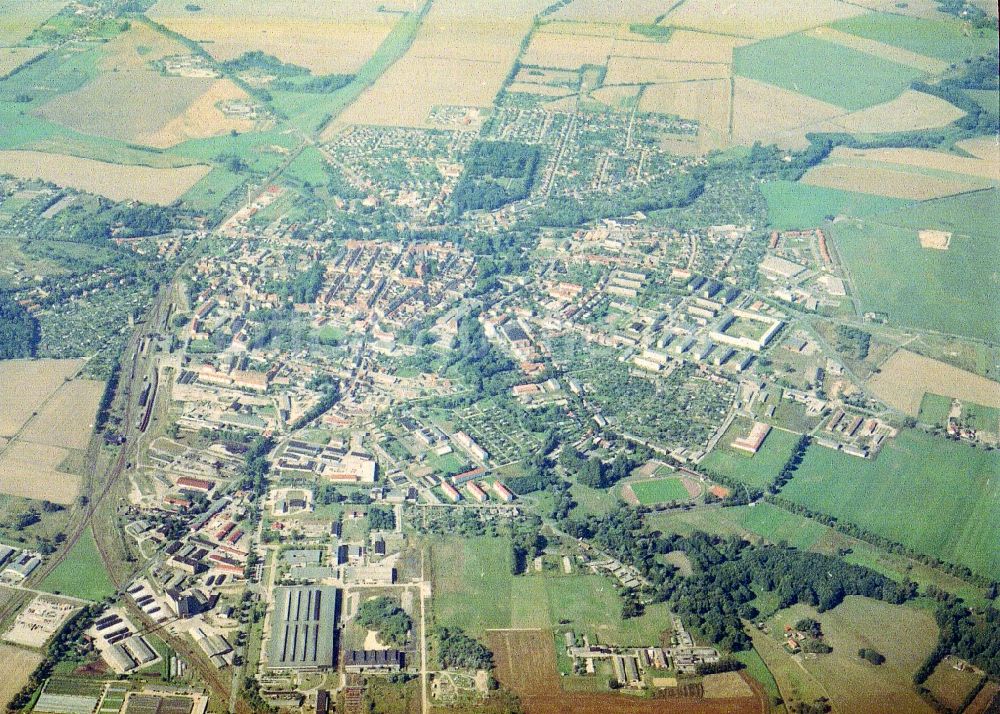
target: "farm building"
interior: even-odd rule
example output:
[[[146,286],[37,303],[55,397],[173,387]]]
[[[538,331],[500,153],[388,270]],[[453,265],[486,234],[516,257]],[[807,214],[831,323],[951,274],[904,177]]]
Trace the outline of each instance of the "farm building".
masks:
[[[344,665],[345,671],[354,673],[368,671],[398,671],[403,668],[405,659],[403,652],[393,649],[387,650],[347,650],[344,655]]]

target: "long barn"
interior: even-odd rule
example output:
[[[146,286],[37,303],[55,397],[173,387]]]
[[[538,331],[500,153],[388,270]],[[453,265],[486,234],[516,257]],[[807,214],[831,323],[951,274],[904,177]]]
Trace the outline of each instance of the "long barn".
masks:
[[[331,587],[307,586],[281,587],[275,589],[275,606],[271,620],[271,634],[268,650],[268,668],[275,669],[315,670],[333,668],[335,655],[335,634],[338,612],[339,589]]]

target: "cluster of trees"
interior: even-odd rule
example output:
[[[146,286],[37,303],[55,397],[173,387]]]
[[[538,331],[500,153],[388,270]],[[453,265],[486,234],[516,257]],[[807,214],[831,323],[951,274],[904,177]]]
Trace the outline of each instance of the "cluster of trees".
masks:
[[[301,428],[320,416],[332,407],[339,400],[339,383],[334,381],[324,383],[322,388],[323,392],[319,400],[292,424],[293,430]]]
[[[559,462],[568,474],[574,474],[579,482],[592,488],[602,489],[613,485],[629,475],[639,464],[630,456],[622,453],[618,454],[612,461],[606,463],[595,456],[586,459],[581,453],[571,446],[566,446],[559,456]]]
[[[452,628],[440,627],[435,631],[438,641],[438,659],[444,668],[449,669],[488,670],[492,668],[493,658],[493,653],[486,647],[459,628]]]
[[[921,685],[929,677],[939,663],[948,655],[955,655],[981,668],[992,678],[1000,677],[1000,611],[991,605],[978,614],[974,613],[959,600],[942,593],[941,600],[935,613],[935,618],[940,629],[938,644],[914,675],[914,684]]]
[[[858,328],[844,325],[839,325],[836,329],[837,348],[856,359],[865,359],[869,354],[871,338],[871,334]]]
[[[591,517],[581,522],[568,521],[561,525],[574,536],[590,538],[602,549],[637,568],[652,584],[654,600],[670,602],[672,611],[680,615],[687,626],[712,643],[731,651],[746,649],[751,644],[742,627],[741,619],[755,619],[759,613],[752,604],[758,590],[775,593],[778,609],[801,602],[814,606],[821,612],[836,606],[848,595],[862,595],[898,604],[915,595],[917,587],[911,583],[901,585],[870,569],[849,564],[836,557],[771,546],[753,546],[738,538],[723,538],[698,532],[686,537],[646,530],[641,517],[646,509],[619,508],[604,516]],[[660,556],[676,550],[684,552],[692,563],[695,573],[687,578],[675,577],[676,568],[663,562]]]
[[[244,456],[244,463],[241,467],[240,472],[241,477],[240,488],[251,493],[253,499],[263,496],[267,489],[267,475],[269,471],[269,465],[266,456],[275,445],[272,437],[258,436],[251,442]]]
[[[12,359],[33,356],[40,338],[39,322],[8,294],[0,293],[0,359]]]
[[[511,566],[512,574],[516,575],[526,572],[529,563],[535,558],[542,554],[548,542],[540,531],[542,523],[540,517],[532,515],[521,521],[515,522],[512,527],[511,542]]]
[[[743,670],[746,666],[744,663],[732,657],[724,657],[713,663],[703,662],[696,665],[696,673],[702,675],[715,674]]]
[[[27,234],[29,239],[36,240],[52,239],[78,243],[97,244],[106,242],[112,235],[129,238],[163,234],[180,225],[187,215],[176,208],[136,203],[114,204],[101,198],[96,208],[91,204],[81,202],[71,205],[51,218],[35,221]]]
[[[107,424],[110,414],[110,409],[115,396],[120,379],[121,373],[121,366],[120,361],[117,357],[112,360],[110,368],[110,373],[105,385],[98,407],[97,413],[95,419],[95,431],[102,431]]]
[[[300,81],[288,79],[276,79],[270,85],[272,89],[293,92],[317,94],[331,93],[345,87],[353,81],[355,75],[343,74],[329,74],[306,78]]]
[[[472,210],[495,210],[508,203],[525,198],[531,190],[540,153],[538,147],[518,142],[506,141],[479,141],[471,149],[462,174],[452,196],[455,209],[459,213]]]
[[[317,299],[323,286],[325,270],[323,262],[317,261],[310,265],[308,269],[297,273],[289,279],[283,281],[272,287],[278,294],[295,303],[312,303]]]
[[[476,395],[495,396],[503,392],[508,388],[515,365],[510,359],[498,351],[487,339],[482,326],[474,316],[468,315],[461,319],[459,324],[456,347],[446,368],[456,370],[464,381],[474,388]]]
[[[361,626],[377,632],[381,644],[392,647],[403,647],[406,643],[408,634],[412,627],[412,620],[396,601],[386,596],[380,596],[362,604],[358,611],[357,620]]]
[[[368,510],[367,516],[369,524],[370,530],[392,530],[395,526],[395,515],[393,509],[376,506],[371,506]]]
[[[791,453],[772,483],[768,487],[768,491],[772,494],[777,494],[786,483],[791,479],[803,460],[806,451],[810,442],[810,436],[803,434],[800,437]]]
[[[885,662],[885,656],[875,650],[870,648],[861,648],[858,652],[858,656],[876,666],[881,665]]]

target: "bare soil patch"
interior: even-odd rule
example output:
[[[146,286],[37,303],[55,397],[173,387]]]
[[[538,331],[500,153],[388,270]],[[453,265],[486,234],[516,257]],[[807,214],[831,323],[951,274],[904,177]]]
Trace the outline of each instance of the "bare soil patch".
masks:
[[[37,667],[41,663],[42,657],[41,653],[32,652],[6,644],[0,644],[0,659],[4,664],[4,677],[0,678],[0,701],[7,703],[27,684],[30,675]]]
[[[929,249],[942,250],[948,250],[952,236],[951,232],[927,229],[918,231],[918,237],[921,247]]]

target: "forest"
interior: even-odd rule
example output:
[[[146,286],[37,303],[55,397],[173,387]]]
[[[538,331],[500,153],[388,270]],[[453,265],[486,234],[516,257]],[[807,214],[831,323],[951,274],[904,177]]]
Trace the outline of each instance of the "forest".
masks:
[[[23,307],[7,294],[0,293],[0,359],[10,359],[32,357],[40,338],[39,322]]]
[[[503,141],[480,141],[473,146],[466,161],[464,171],[452,196],[456,212],[460,213],[475,210],[495,210],[508,203],[526,198],[531,189],[540,153],[537,147],[517,142]]]

